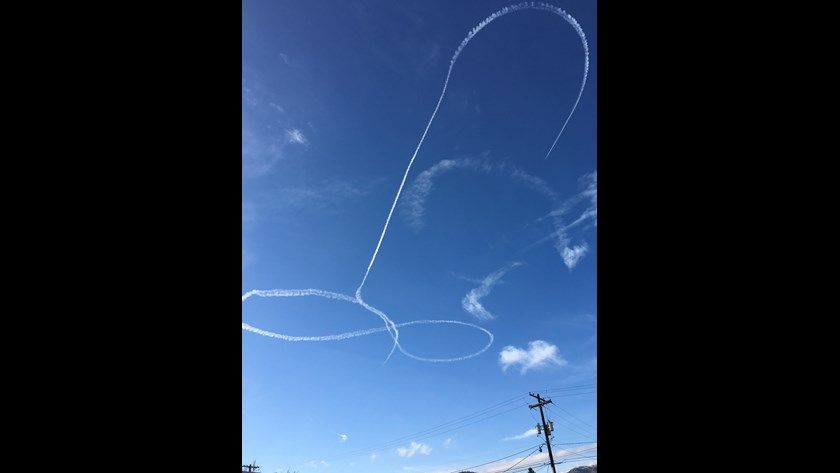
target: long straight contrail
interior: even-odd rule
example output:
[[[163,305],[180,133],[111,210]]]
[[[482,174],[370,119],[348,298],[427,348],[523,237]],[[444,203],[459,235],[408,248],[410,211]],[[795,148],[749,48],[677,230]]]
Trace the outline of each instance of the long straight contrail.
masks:
[[[397,348],[405,355],[416,360],[430,362],[449,362],[465,360],[480,355],[492,345],[494,338],[492,333],[477,325],[451,320],[422,320],[396,324],[383,312],[365,302],[362,297],[362,290],[377,257],[394,211],[403,189],[411,168],[433,122],[445,95],[452,72],[459,56],[466,46],[478,32],[498,18],[520,10],[536,10],[545,11],[558,15],[570,24],[580,37],[584,52],[584,71],[580,89],[575,102],[564,123],[544,159],[552,152],[576,108],[583,92],[589,70],[589,50],[585,34],[576,20],[569,14],[558,7],[543,2],[525,2],[503,8],[490,15],[472,29],[462,41],[452,56],[441,93],[432,114],[408,163],[377,243],[362,280],[355,292],[355,297],[318,289],[292,289],[252,290],[242,296],[243,303],[252,296],[265,297],[296,297],[313,296],[339,300],[360,305],[380,318],[385,323],[384,327],[324,336],[292,336],[266,331],[242,322],[243,330],[265,336],[291,341],[324,341],[341,340],[386,331],[390,334],[394,342],[386,362]],[[488,345],[473,354],[452,358],[427,358],[414,355],[404,349],[399,342],[399,332],[398,328],[418,324],[455,324],[475,328],[487,334],[489,338]]]

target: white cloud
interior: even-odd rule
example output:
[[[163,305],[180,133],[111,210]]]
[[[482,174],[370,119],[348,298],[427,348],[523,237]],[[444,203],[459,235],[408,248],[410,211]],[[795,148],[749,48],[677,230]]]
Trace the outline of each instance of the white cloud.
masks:
[[[554,232],[530,246],[537,245],[553,239],[555,248],[563,259],[565,265],[571,270],[575,267],[588,251],[586,241],[573,246],[568,233],[570,229],[589,221],[597,227],[597,172],[585,174],[578,179],[584,187],[582,191],[563,201],[555,191],[542,179],[506,163],[495,163],[482,159],[465,158],[456,160],[444,159],[419,174],[405,192],[401,203],[400,212],[410,226],[417,230],[423,227],[426,211],[426,202],[438,177],[452,170],[461,169],[476,171],[485,173],[498,172],[506,175],[548,199],[556,209],[536,221],[551,220],[554,227]],[[583,201],[587,203],[581,214],[570,223],[566,223],[565,216],[580,205]]]
[[[515,267],[522,266],[521,262],[515,262],[498,270],[485,277],[480,286],[469,291],[462,300],[462,308],[475,317],[480,320],[488,320],[493,319],[496,317],[485,309],[480,300],[491,292],[492,287],[500,281],[503,275]]]
[[[330,178],[301,183],[297,185],[284,185],[260,191],[248,200],[249,209],[243,202],[243,223],[252,224],[256,220],[276,219],[281,212],[303,210],[336,211],[346,204],[351,200],[367,196],[385,181],[380,179],[371,180],[367,182],[355,181],[347,181]]]
[[[434,180],[438,175],[455,168],[463,168],[472,166],[472,160],[449,160],[445,159],[437,163],[430,168],[420,173],[406,191],[401,208],[401,213],[408,221],[409,225],[417,229],[422,227],[425,214],[425,202],[433,188]]]
[[[503,439],[503,440],[507,441],[512,440],[518,440],[530,437],[536,436],[538,433],[536,427],[531,429],[530,429],[523,433],[519,435],[517,435]]]
[[[296,128],[286,130],[287,140],[291,143],[303,144],[304,145],[309,144],[307,139],[300,130]]]
[[[559,209],[548,214],[554,219],[556,230],[553,234],[555,238],[555,247],[562,257],[569,270],[573,269],[588,251],[588,246],[585,241],[579,245],[570,246],[570,240],[567,234],[568,230],[588,220],[592,221],[597,226],[597,172],[583,175],[579,180],[586,184],[586,188],[581,192],[566,200]],[[580,202],[588,198],[588,205],[576,219],[568,224],[564,224],[562,218],[566,214]]]
[[[567,365],[567,361],[559,355],[557,346],[541,340],[530,341],[527,350],[522,349],[512,346],[505,346],[499,355],[499,362],[504,372],[511,366],[521,365],[520,373],[524,374],[528,370],[546,367],[552,364],[559,366]]]
[[[429,455],[431,451],[431,447],[422,443],[412,441],[408,447],[400,447],[396,449],[396,453],[401,457],[406,457],[410,458],[419,453],[425,455]]]
[[[267,174],[274,166],[277,162],[283,158],[285,154],[285,144],[275,137],[266,137],[253,132],[246,128],[242,128],[242,151],[243,171],[246,176],[251,177],[259,176]]]
[[[376,460],[377,456],[377,454],[375,453],[371,453],[370,457],[369,457],[371,461],[372,461]]]
[[[553,203],[559,200],[557,194],[540,178],[529,174],[516,167],[503,162],[495,163],[482,159],[465,158],[456,160],[444,159],[419,174],[405,192],[400,210],[410,226],[417,230],[423,227],[423,219],[426,212],[425,207],[426,201],[434,187],[435,180],[441,175],[455,169],[462,169],[482,172],[486,174],[492,171],[501,173],[506,175],[548,198]]]
[[[453,441],[453,439],[452,438],[448,438],[443,442],[444,447],[448,447],[452,445]]]
[[[565,264],[570,270],[574,268],[580,260],[586,253],[588,249],[588,246],[585,241],[582,245],[577,245],[572,248],[570,248],[567,246],[562,249],[561,254]]]
[[[346,434],[337,434],[340,438],[339,442],[343,443],[347,441],[348,437],[348,435]]]
[[[330,463],[327,462],[323,460],[318,461],[312,460],[308,462],[304,465],[310,468],[316,469],[320,467],[322,468],[326,468],[330,466]]]
[[[588,251],[588,246],[585,241],[578,245],[571,246],[571,240],[567,231],[585,222],[590,221],[597,227],[597,172],[580,176],[579,181],[586,186],[584,190],[565,200],[554,210],[537,220],[538,222],[549,218],[553,221],[555,231],[529,246],[529,248],[543,243],[554,238],[554,245],[569,270],[573,269]],[[587,202],[586,206],[578,217],[570,223],[565,223],[564,217],[583,202]]]

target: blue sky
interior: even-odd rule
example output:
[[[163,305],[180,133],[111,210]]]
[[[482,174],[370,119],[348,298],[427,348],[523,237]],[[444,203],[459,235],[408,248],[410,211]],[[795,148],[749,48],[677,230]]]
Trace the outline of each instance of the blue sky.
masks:
[[[495,337],[488,350],[463,361],[440,363],[418,361],[397,350],[385,363],[394,341],[386,331],[335,341],[288,341],[242,330],[243,462],[257,461],[264,471],[446,472],[514,454],[541,443],[536,435],[512,440],[537,424],[526,392],[543,392],[556,401],[548,415],[555,423],[554,441],[595,455],[596,306],[596,3],[577,0],[552,4],[573,15],[585,33],[589,44],[589,74],[580,103],[548,159],[544,158],[577,98],[585,57],[579,36],[566,20],[544,11],[523,10],[497,18],[474,36],[457,59],[444,98],[413,165],[363,289],[363,300],[397,324],[420,320],[451,320],[483,327]],[[243,302],[242,322],[260,330],[292,336],[324,336],[385,327],[380,317],[352,300],[370,262],[403,175],[439,98],[453,52],[473,27],[509,3],[494,1],[406,1],[306,2],[247,0],[243,1],[242,127],[243,141],[242,291],[313,289],[343,294],[351,301],[316,297],[251,297]],[[420,358],[459,358],[477,353],[489,342],[486,333],[471,326],[450,324],[418,324],[399,327],[401,349]],[[530,450],[473,471],[494,472],[527,455]],[[477,416],[425,434],[419,432],[477,412]],[[590,457],[557,470],[596,461]]]

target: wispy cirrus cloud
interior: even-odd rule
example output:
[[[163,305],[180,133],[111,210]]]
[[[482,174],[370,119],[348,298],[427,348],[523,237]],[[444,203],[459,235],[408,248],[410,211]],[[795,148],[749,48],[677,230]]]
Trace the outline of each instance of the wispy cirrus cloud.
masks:
[[[580,192],[565,200],[542,179],[506,162],[493,162],[486,159],[464,158],[462,159],[444,159],[419,174],[407,189],[400,204],[400,213],[408,225],[416,231],[423,229],[426,212],[426,203],[435,186],[436,181],[445,174],[455,170],[467,170],[486,174],[499,173],[543,196],[554,209],[536,221],[551,220],[554,227],[554,232],[528,247],[535,246],[549,240],[554,240],[555,249],[561,256],[565,265],[572,270],[588,252],[589,246],[585,241],[573,244],[568,231],[590,220],[596,226],[597,214],[597,176],[596,172],[583,175],[579,180],[585,188]],[[569,213],[580,206],[581,202],[588,202],[582,213],[568,224],[566,220]]]
[[[401,457],[405,457],[409,458],[414,456],[418,454],[429,455],[431,452],[431,447],[425,444],[413,441],[412,441],[408,447],[400,447],[396,449],[396,453]]]
[[[295,128],[286,130],[282,137],[276,132],[261,130],[257,132],[248,127],[242,127],[242,152],[243,174],[247,177],[258,177],[268,174],[274,168],[277,163],[295,152],[292,148],[308,146],[309,142],[300,130]]]
[[[542,368],[552,365],[559,366],[565,366],[568,362],[561,357],[557,346],[542,340],[530,341],[527,349],[518,348],[510,345],[503,348],[499,355],[499,362],[504,372],[511,367],[519,366],[521,375],[530,370]]]
[[[242,81],[243,112],[242,117],[242,155],[243,175],[250,178],[259,177],[269,174],[282,160],[297,156],[309,146],[309,139],[294,124],[304,122],[306,118],[297,114],[293,117],[286,113],[286,108],[278,104],[283,101],[274,90],[260,78],[261,74],[254,71],[247,71],[248,78],[243,76]]]
[[[496,317],[487,310],[480,302],[482,298],[487,296],[491,291],[493,286],[500,282],[502,277],[512,269],[524,265],[520,262],[515,262],[495,271],[484,278],[479,286],[469,291],[462,300],[462,308],[476,318],[480,320],[488,320],[493,319]]]
[[[262,189],[250,195],[247,201],[243,201],[243,226],[251,226],[259,222],[275,219],[281,214],[288,211],[303,210],[333,211],[353,200],[367,196],[383,183],[384,179],[374,179],[366,182],[331,179],[324,179],[316,181],[297,183],[293,185],[284,185],[266,189]]]
[[[401,214],[409,225],[416,230],[420,230],[424,225],[424,218],[426,214],[426,202],[429,196],[434,189],[435,181],[441,176],[453,170],[469,170],[487,174],[495,172],[505,175],[541,194],[553,201],[557,200],[558,196],[548,185],[545,181],[505,162],[494,162],[484,159],[464,158],[462,159],[444,159],[419,174],[405,192],[400,210]]]
[[[313,460],[306,462],[305,466],[315,469],[320,468],[328,468],[330,465],[330,463],[323,460],[317,461]]]
[[[580,177],[579,181],[585,188],[580,192],[565,200],[554,210],[536,221],[541,221],[550,218],[554,223],[555,231],[531,245],[531,247],[552,239],[555,241],[555,247],[560,254],[569,270],[573,269],[590,249],[585,241],[580,244],[572,245],[569,231],[583,223],[590,222],[597,227],[597,171]],[[579,208],[581,204],[585,204],[580,214],[570,223],[566,223],[566,217],[572,210]]]
[[[530,429],[521,434],[509,437],[504,438],[503,440],[507,441],[514,440],[518,440],[531,437],[538,435],[538,432],[536,428],[537,427]]]
[[[303,134],[300,129],[295,128],[291,128],[286,130],[286,135],[289,142],[299,144],[306,145],[308,144],[308,140]]]

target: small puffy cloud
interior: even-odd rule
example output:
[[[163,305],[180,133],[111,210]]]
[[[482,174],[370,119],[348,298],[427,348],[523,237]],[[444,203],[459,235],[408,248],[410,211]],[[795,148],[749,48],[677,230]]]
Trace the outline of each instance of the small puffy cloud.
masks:
[[[340,441],[342,443],[346,442],[348,438],[348,435],[346,434],[337,434],[340,438],[339,442]]]
[[[512,440],[518,440],[538,435],[538,432],[536,428],[537,427],[530,429],[523,433],[519,435],[511,436],[513,437],[508,437],[504,439],[505,441]]]
[[[552,364],[561,366],[568,363],[559,355],[557,346],[541,340],[530,341],[527,349],[523,349],[512,346],[505,346],[499,355],[499,362],[505,372],[509,367],[519,365],[521,368],[520,372],[523,374],[529,370],[548,366]]]
[[[406,457],[410,458],[419,453],[425,455],[429,455],[431,451],[431,447],[422,443],[412,441],[408,447],[400,447],[396,449],[396,453],[401,457]]]

